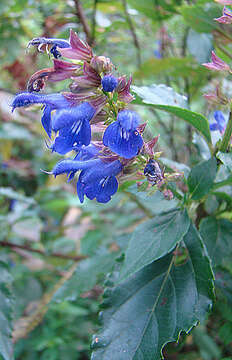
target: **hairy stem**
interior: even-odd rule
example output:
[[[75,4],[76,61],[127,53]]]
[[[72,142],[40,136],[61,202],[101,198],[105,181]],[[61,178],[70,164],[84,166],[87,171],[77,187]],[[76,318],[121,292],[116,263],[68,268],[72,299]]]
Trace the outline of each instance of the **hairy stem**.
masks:
[[[78,16],[79,20],[83,27],[83,29],[86,35],[86,40],[87,42],[90,46],[93,45],[92,37],[91,35],[91,31],[84,13],[82,5],[80,1],[78,0],[74,0],[75,7],[76,11],[76,15]]]

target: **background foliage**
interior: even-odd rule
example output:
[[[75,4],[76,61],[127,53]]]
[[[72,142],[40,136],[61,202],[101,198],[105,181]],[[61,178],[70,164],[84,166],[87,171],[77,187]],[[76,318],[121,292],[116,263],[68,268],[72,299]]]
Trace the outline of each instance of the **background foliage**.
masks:
[[[80,1],[28,0],[9,0],[0,2],[0,65],[1,69],[0,88],[0,153],[1,159],[0,186],[0,356],[3,360],[22,359],[58,359],[89,360],[91,336],[97,333],[92,343],[93,359],[159,359],[162,347],[165,359],[232,360],[232,269],[231,265],[232,245],[232,192],[231,187],[232,157],[230,153],[217,153],[217,159],[210,154],[211,138],[208,123],[213,121],[214,106],[209,106],[202,97],[202,93],[214,90],[216,82],[220,82],[228,97],[232,93],[229,81],[201,66],[202,62],[208,62],[213,48],[224,61],[229,61],[231,30],[215,22],[213,18],[221,16],[222,6],[212,1],[203,0],[195,1],[86,0],[81,2],[84,18],[88,26],[84,29],[79,10]],[[15,93],[25,90],[28,78],[38,69],[50,66],[50,59],[45,55],[41,56],[34,50],[25,50],[29,39],[40,36],[67,38],[71,27],[92,44],[96,53],[110,57],[117,68],[117,74],[132,74],[136,99],[132,105],[148,123],[146,137],[161,134],[157,151],[162,151],[161,163],[168,169],[176,169],[186,174],[181,189],[173,185],[174,200],[166,200],[160,192],[149,194],[143,185],[139,189],[134,181],[124,183],[110,203],[103,205],[89,201],[80,206],[73,184],[66,184],[65,177],[53,179],[39,170],[50,170],[59,158],[58,154],[51,156],[44,143],[38,110],[23,109],[12,114],[9,106]],[[217,298],[210,315],[204,320],[206,312],[211,308],[213,293],[211,264],[214,272]],[[68,86],[68,81],[47,85],[47,92],[61,91]],[[188,213],[178,207],[178,199],[183,197],[186,205],[193,201]],[[126,316],[131,326],[122,329],[116,320]],[[101,333],[98,315],[100,305],[103,310]],[[140,310],[144,298],[148,299],[146,304],[147,312]],[[200,319],[200,325],[186,335],[182,330],[188,332]],[[162,326],[164,319],[171,325],[167,330]],[[213,144],[217,141],[218,134],[212,134]],[[180,243],[177,253],[171,251]],[[176,340],[178,336],[179,343],[166,344]],[[217,172],[217,163],[220,159],[221,165]],[[176,308],[181,309],[181,313],[175,313]],[[207,252],[212,260],[210,265]]]

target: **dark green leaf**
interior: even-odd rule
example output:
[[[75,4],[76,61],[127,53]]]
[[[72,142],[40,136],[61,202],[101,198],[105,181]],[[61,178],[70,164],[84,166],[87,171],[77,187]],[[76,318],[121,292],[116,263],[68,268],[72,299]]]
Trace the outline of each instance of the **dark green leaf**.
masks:
[[[225,219],[217,219],[213,217],[207,217],[201,221],[200,226],[200,232],[208,251],[210,257],[214,266],[218,265],[222,265],[228,261],[231,261],[232,251],[232,222]]]
[[[0,281],[0,329],[1,327],[0,336],[0,354],[4,360],[14,360],[13,351],[13,346],[11,336],[12,330],[11,319],[12,321],[13,302],[12,295],[10,290],[10,286],[12,281],[12,279],[8,271],[8,266],[4,262],[0,261],[0,274],[1,272]]]
[[[183,212],[176,210],[158,216],[140,225],[133,233],[127,250],[126,251],[125,261],[122,268],[120,278],[124,279],[128,277],[154,261],[164,256],[174,248],[178,242],[180,242],[188,230],[189,226],[189,219],[186,212]]]
[[[196,200],[200,199],[209,192],[210,189],[212,188],[215,177],[216,177],[217,165],[216,159],[214,157],[206,161],[204,161],[192,168],[192,169],[187,180],[188,185],[191,195],[192,199]]]
[[[203,135],[208,144],[211,144],[211,137],[210,133],[208,120],[202,115],[188,110],[181,107],[177,107],[177,105],[182,106],[183,102],[183,98],[181,95],[177,94],[171,89],[174,95],[170,96],[170,87],[169,90],[166,94],[162,93],[162,101],[161,99],[159,86],[153,85],[149,86],[145,86],[141,87],[133,86],[133,90],[139,98],[136,99],[135,103],[151,106],[157,109],[163,110],[176,116],[184,120],[191,125]]]
[[[91,258],[84,260],[80,262],[71,278],[65,282],[63,286],[56,292],[53,298],[54,301],[59,302],[67,300],[73,301],[82,293],[91,290],[97,283],[100,278],[113,269],[114,261],[117,254],[113,253],[104,253],[101,255],[97,255]]]
[[[191,225],[188,232],[184,238],[184,242],[189,254],[189,260],[182,266],[174,266],[174,254],[167,255],[144,268],[114,288],[108,288],[105,293],[103,305],[106,309],[102,318],[104,327],[100,334],[95,337],[92,344],[93,349],[92,360],[143,360],[160,360],[161,352],[165,344],[172,341],[177,341],[181,331],[189,332],[199,321],[203,321],[207,312],[211,306],[213,295],[213,277],[208,257],[205,252],[200,238],[195,228]]]

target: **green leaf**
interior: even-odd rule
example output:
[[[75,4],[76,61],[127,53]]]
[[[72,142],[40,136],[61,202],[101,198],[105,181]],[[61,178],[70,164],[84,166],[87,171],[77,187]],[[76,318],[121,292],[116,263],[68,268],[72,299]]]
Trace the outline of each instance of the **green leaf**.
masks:
[[[73,301],[82,293],[91,290],[97,283],[99,279],[103,278],[104,275],[112,270],[114,265],[114,261],[117,253],[102,253],[104,254],[94,256],[91,258],[84,260],[80,262],[71,278],[64,283],[53,296],[53,301],[59,302],[68,300]]]
[[[213,38],[212,34],[204,34],[206,33],[198,34],[200,33],[195,31],[191,29],[190,30],[187,39],[187,47],[190,53],[195,57],[199,64],[205,63],[210,61],[211,53],[213,49]]]
[[[187,180],[188,187],[191,194],[191,198],[194,200],[198,200],[200,199],[209,192],[213,185],[214,180],[216,176],[217,166],[216,158],[212,158],[206,161],[204,161],[192,168],[192,169]]]
[[[183,5],[183,6],[179,8],[179,10],[183,17],[186,23],[197,32],[209,33],[219,28],[219,26],[215,20],[213,19],[221,16],[221,7],[215,4],[210,3],[212,4],[202,5],[203,6],[195,5]]]
[[[189,332],[199,321],[203,321],[207,312],[211,307],[213,296],[213,277],[208,257],[205,252],[200,238],[195,228],[191,225],[188,232],[184,238],[184,243],[188,250],[189,258],[184,265],[178,266],[174,265],[175,254],[169,254],[147,266],[117,286],[106,290],[104,295],[105,299],[102,305],[106,308],[102,317],[104,327],[99,334],[95,336],[92,344],[93,352],[91,360],[137,360],[141,359],[152,360],[160,360],[161,352],[166,343],[178,340],[181,331]]]
[[[217,153],[217,158],[221,160],[221,161],[228,169],[229,170],[232,172],[232,153],[224,153],[221,152]]]
[[[222,265],[228,261],[231,261],[232,251],[232,222],[225,219],[217,219],[213,217],[207,217],[201,221],[200,226],[200,232],[208,251],[210,257],[214,266],[218,265]]]
[[[8,267],[6,263],[0,261],[0,274],[1,272],[0,281],[0,325],[1,329],[0,334],[0,354],[4,360],[14,360],[13,351],[12,340],[11,338],[12,328],[11,319],[12,321],[13,304],[12,293],[11,295],[10,287],[12,279],[8,271]]]
[[[172,250],[175,247],[177,243],[181,241],[188,230],[189,226],[189,219],[186,211],[182,212],[178,210],[174,210],[160,215],[138,226],[133,233],[125,255],[125,260],[121,272],[120,280],[124,279],[128,277],[154,261],[162,257]]]
[[[184,120],[191,125],[203,135],[208,144],[211,144],[211,137],[208,120],[202,115],[180,107],[175,106],[181,104],[181,100],[182,96],[176,93],[170,88],[167,88],[166,97],[164,90],[162,93],[162,100],[160,94],[160,85],[157,86],[154,84],[150,86],[144,86],[140,87],[134,86],[132,88],[135,93],[138,97],[135,102],[138,104],[147,105],[154,107],[154,108],[162,110],[172,114]],[[170,89],[174,92],[170,97]]]
[[[189,56],[184,58],[172,57],[165,58],[159,59],[153,57],[145,61],[138,70],[134,71],[133,78],[142,80],[147,79],[150,83],[152,78],[157,79],[157,82],[161,83],[168,77],[172,81],[177,82],[181,79],[185,79],[191,76],[191,80],[189,83],[189,90],[192,96],[198,91],[200,87],[204,86],[208,81],[209,75],[214,76],[211,71],[207,69],[201,65],[192,57]]]

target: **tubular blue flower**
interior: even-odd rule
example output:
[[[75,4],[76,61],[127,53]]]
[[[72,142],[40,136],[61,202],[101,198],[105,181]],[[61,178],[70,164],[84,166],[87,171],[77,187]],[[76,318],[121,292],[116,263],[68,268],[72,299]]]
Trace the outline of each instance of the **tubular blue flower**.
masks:
[[[48,136],[51,138],[51,114],[52,110],[58,109],[69,108],[70,104],[68,100],[61,94],[57,93],[51,94],[38,94],[27,92],[23,92],[23,93],[16,95],[11,106],[12,106],[12,112],[13,112],[15,108],[28,106],[34,104],[42,104],[44,105],[44,109],[43,114],[41,120],[43,126]]]
[[[216,130],[220,131],[221,134],[223,134],[225,130],[226,125],[226,121],[223,114],[220,110],[218,110],[214,112],[214,117],[216,121],[215,123],[210,124],[210,130],[212,131],[216,131]]]
[[[59,133],[51,147],[52,150],[61,154],[65,154],[70,151],[83,145],[89,145],[91,138],[91,129],[89,121],[91,120],[95,113],[95,109],[87,102],[86,102],[74,107],[67,110],[59,110],[54,116],[52,120],[52,128],[55,132],[59,131]]]
[[[112,151],[121,156],[127,159],[129,159],[137,155],[139,151],[143,145],[143,140],[137,129],[139,125],[139,118],[138,114],[133,111],[128,110],[124,110],[119,113],[116,121],[108,126],[104,133],[103,138],[103,144],[109,147]]]
[[[111,75],[105,75],[102,79],[101,81],[102,85],[104,91],[108,92],[112,92],[117,87],[118,83],[118,79]]]
[[[91,159],[86,161],[68,160],[63,160],[58,163],[53,169],[52,174],[56,177],[57,175],[66,173],[73,177],[75,173],[79,170],[81,170],[77,184],[77,193],[81,203],[83,203],[85,194],[90,200],[96,198],[97,202],[104,203],[110,201],[112,195],[116,194],[118,187],[118,183],[116,177],[122,170],[123,167],[119,159],[109,163],[105,163],[100,159]]]
[[[62,49],[71,47],[69,41],[62,39],[51,38],[39,37],[40,38],[35,38],[33,39],[29,42],[27,47],[33,46],[37,47],[38,51],[42,52],[44,51],[43,48],[45,48],[47,52],[50,51],[50,52],[56,59],[59,57],[61,57],[61,53],[57,50],[57,47]]]

